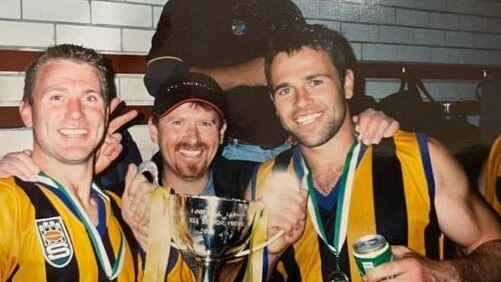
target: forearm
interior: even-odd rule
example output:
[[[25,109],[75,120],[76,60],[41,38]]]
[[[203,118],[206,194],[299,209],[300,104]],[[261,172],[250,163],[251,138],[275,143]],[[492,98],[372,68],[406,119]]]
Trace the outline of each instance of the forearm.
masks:
[[[199,72],[210,76],[217,81],[221,88],[225,91],[241,86],[261,86],[266,85],[264,74],[264,58],[256,58],[238,65],[210,68],[204,68],[193,66],[190,68],[190,72]]]
[[[486,282],[491,281],[501,281],[501,239],[497,240],[489,241],[481,245],[469,254],[462,258],[458,259],[445,261],[441,262],[443,269],[446,269],[450,273],[449,277],[450,281],[482,281]]]

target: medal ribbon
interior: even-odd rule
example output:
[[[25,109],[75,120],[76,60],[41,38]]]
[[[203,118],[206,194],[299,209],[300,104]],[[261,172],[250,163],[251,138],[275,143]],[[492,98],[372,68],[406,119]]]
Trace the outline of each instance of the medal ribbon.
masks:
[[[95,251],[108,279],[112,280],[116,278],[120,272],[123,266],[125,255],[125,243],[123,234],[121,229],[119,227],[121,233],[120,240],[120,246],[118,252],[117,259],[112,267],[101,238],[96,228],[91,220],[88,216],[78,200],[62,185],[41,171],[37,177],[39,181],[43,183],[59,190],[67,198],[77,216],[83,224],[89,235]],[[92,183],[92,189],[98,193],[102,198],[109,199],[107,195],[98,188],[96,184]]]
[[[336,214],[333,239],[331,245],[326,235],[326,231],[322,222],[315,194],[312,176],[307,165],[306,161],[302,159],[303,168],[305,172],[302,181],[304,187],[308,187],[308,189],[310,196],[308,200],[308,210],[314,226],[317,232],[320,237],[337,258],[341,250],[346,238],[348,223],[348,219],[353,181],[359,154],[360,152],[360,143],[356,140],[350,148],[344,165],[342,174],[340,178],[339,193],[337,201]]]

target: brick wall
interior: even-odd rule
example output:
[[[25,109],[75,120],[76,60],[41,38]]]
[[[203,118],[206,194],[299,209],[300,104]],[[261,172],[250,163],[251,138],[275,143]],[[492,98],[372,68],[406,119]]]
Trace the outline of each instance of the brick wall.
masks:
[[[353,0],[349,1],[331,0],[294,0],[309,22],[325,24],[340,31],[349,39],[359,60],[490,65],[501,66],[501,0]],[[0,49],[42,49],[49,45],[64,43],[82,44],[105,53],[145,54],[150,46],[150,40],[165,0],[125,0],[105,1],[83,0],[0,0]],[[439,100],[473,100],[476,81],[427,81],[428,91]],[[142,83],[142,75],[118,75],[116,80],[118,95],[130,105],[150,105],[152,101]],[[0,106],[16,106],[22,94],[23,73],[0,72]],[[31,142],[30,132],[22,129],[0,131],[0,154],[28,147]],[[366,92],[378,99],[397,90],[399,82],[391,79],[368,79],[366,85]],[[134,126],[132,132],[142,151],[144,157],[148,158],[156,148],[149,140],[145,126]]]

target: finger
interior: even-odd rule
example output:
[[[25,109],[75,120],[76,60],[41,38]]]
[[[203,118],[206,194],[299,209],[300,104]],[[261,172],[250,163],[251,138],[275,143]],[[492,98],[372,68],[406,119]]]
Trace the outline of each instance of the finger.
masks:
[[[301,222],[305,220],[306,216],[306,206],[301,204],[295,204],[287,200],[289,199],[284,199],[283,204],[277,205],[278,207],[265,210],[268,214],[269,221],[271,222],[271,226],[275,226],[286,231],[290,231],[293,229],[298,230],[301,226]]]
[[[293,228],[294,224],[291,220],[282,214],[273,214],[275,215],[270,215],[268,219],[268,230],[274,231],[280,230],[284,230],[285,234],[289,234],[293,232]],[[273,232],[268,232],[271,233]]]
[[[110,121],[108,128],[108,133],[111,134],[115,133],[117,130],[127,123],[133,120],[138,114],[139,113],[135,110],[131,110],[117,117]]]
[[[412,251],[406,247],[401,245],[393,245],[391,246],[392,252],[393,254],[396,259],[398,259],[402,258],[411,253],[412,253]]]
[[[384,263],[367,272],[364,278],[364,281],[384,281],[391,277],[395,279],[397,279],[402,273],[402,265],[400,261],[389,261],[391,262]],[[394,281],[393,279],[392,282]]]
[[[110,102],[109,106],[110,110],[110,113],[113,113],[118,106],[121,102],[122,101],[118,98],[117,97],[113,98]]]
[[[14,164],[9,164],[1,163],[4,161],[0,162],[0,178],[6,178],[11,176],[15,176],[23,180],[24,181],[29,181],[29,174],[25,173],[26,172],[21,169],[20,169]]]
[[[7,177],[12,175],[20,178],[26,181],[33,181],[36,177],[40,170],[30,157],[32,151],[27,150],[19,152],[11,153],[4,156],[4,157],[0,162],[0,173],[3,177]]]
[[[17,154],[13,157],[20,162],[19,165],[26,169],[27,174],[35,175],[39,173],[40,169],[34,162],[31,158],[31,151],[27,150],[29,151],[23,151],[22,153],[18,154]]]
[[[135,212],[135,220],[140,224],[149,221],[149,212],[148,214],[149,209],[151,194],[151,192],[147,191],[143,192],[145,193],[140,193],[142,194],[140,199],[137,205],[137,208]]]
[[[297,216],[301,218],[305,218],[306,198],[302,197],[303,193],[297,192],[293,194],[280,194],[273,196],[275,197],[270,197],[263,199],[264,208],[268,213],[273,214],[277,213],[278,214],[284,213],[284,210]]]
[[[128,166],[128,167],[125,179],[125,186],[124,191],[122,197],[128,199],[134,194],[134,191],[131,191],[131,185],[134,178],[137,173],[137,167],[134,163],[130,163]]]
[[[131,199],[131,208],[134,213],[134,219],[137,221],[140,217],[140,213],[139,209],[143,203],[143,198],[147,196],[148,196],[149,199],[149,195],[153,190],[153,184],[148,181],[143,175],[139,174],[135,178],[132,183],[131,188],[135,190],[134,195]]]
[[[387,120],[381,120],[379,123],[374,125],[374,128],[375,130],[371,132],[371,137],[370,135],[369,142],[372,144],[379,144],[380,142],[383,138],[383,136],[389,126],[390,122]]]
[[[394,135],[396,131],[400,128],[400,126],[399,122],[393,119],[390,120],[392,120],[389,127],[388,128],[385,132],[384,135],[384,137],[390,137]]]
[[[119,153],[122,151],[123,147],[121,144],[122,136],[120,133],[115,133],[111,135],[108,134],[102,147],[102,152],[100,153],[106,156],[116,155],[119,156],[116,154],[117,150]],[[110,158],[113,159],[115,158]]]
[[[138,224],[141,225],[148,225],[150,220],[151,208],[151,204],[149,204],[145,206],[145,209],[143,213],[141,214],[145,215],[143,217],[139,219]]]

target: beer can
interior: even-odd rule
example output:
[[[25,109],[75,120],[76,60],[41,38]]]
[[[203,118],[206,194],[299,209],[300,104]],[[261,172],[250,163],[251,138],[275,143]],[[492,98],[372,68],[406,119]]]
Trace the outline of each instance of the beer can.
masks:
[[[353,247],[354,257],[358,267],[361,275],[365,275],[369,271],[379,265],[393,260],[393,255],[390,247],[383,236],[376,234],[372,234],[370,235],[366,235],[360,238],[354,243]]]

